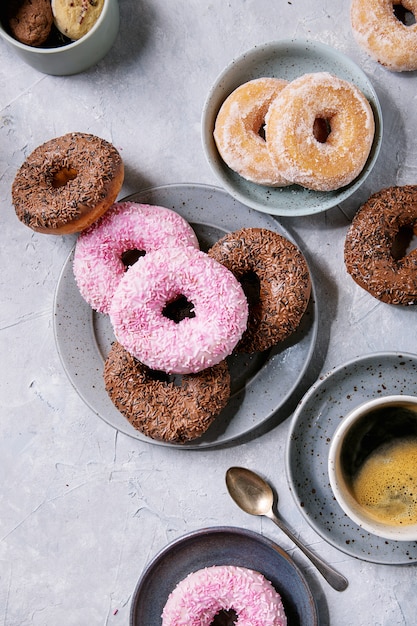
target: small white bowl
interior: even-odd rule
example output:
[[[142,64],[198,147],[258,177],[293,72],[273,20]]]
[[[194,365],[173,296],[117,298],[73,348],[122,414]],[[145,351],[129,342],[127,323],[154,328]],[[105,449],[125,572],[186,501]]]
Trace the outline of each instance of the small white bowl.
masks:
[[[356,500],[352,486],[352,478],[370,453],[381,445],[403,437],[411,437],[417,440],[417,397],[404,395],[392,395],[373,399],[356,407],[345,416],[335,431],[329,446],[328,471],[330,484],[336,500],[347,516],[362,528],[370,533],[389,540],[404,541],[417,541],[417,524],[390,524],[385,521],[379,520]]]
[[[34,47],[23,44],[12,37],[0,23],[0,35],[28,65],[43,73],[53,75],[70,75],[82,72],[94,65],[104,57],[110,49],[115,41],[119,28],[119,9],[118,0],[104,0],[103,9],[97,21],[88,33],[78,40],[58,47],[48,48]]]
[[[208,94],[202,113],[202,140],[204,152],[211,167],[225,189],[234,198],[249,207],[269,214],[289,217],[313,214],[327,210],[345,200],[361,186],[371,171],[377,159],[381,147],[383,126],[381,109],[377,95],[367,76],[354,62],[337,50],[327,45],[306,40],[284,40],[258,45],[235,59],[221,72]],[[228,168],[218,153],[213,134],[217,114],[226,97],[239,86],[252,79],[269,76],[291,81],[302,74],[326,71],[354,84],[359,88],[371,104],[375,120],[375,133],[373,145],[366,164],[360,175],[347,186],[335,191],[323,192],[309,190],[297,185],[282,187],[267,187],[250,182]]]

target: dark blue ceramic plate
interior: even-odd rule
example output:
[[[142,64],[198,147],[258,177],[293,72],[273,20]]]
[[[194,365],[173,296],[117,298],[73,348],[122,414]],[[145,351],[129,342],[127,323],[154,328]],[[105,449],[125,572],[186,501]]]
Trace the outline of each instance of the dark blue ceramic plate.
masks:
[[[156,555],[144,571],[134,592],[131,608],[130,626],[161,626],[161,615],[168,596],[178,582],[194,571],[213,565],[232,565],[246,567],[260,572],[272,583],[281,596],[285,609],[289,626],[318,626],[318,616],[315,601],[302,573],[287,553],[271,541],[256,533],[238,528],[224,527],[217,527],[196,531],[174,541]]]

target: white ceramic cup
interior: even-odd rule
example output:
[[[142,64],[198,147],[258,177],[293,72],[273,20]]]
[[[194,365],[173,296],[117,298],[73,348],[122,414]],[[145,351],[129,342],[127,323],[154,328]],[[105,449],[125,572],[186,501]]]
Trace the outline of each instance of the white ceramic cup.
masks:
[[[329,449],[328,468],[330,484],[334,495],[341,508],[351,520],[370,533],[386,539],[400,541],[417,541],[417,397],[404,395],[392,395],[374,399],[359,405],[343,417],[332,438]],[[409,517],[410,511],[414,511],[414,516]],[[386,449],[393,444],[394,448]],[[364,483],[365,472],[367,477]]]
[[[118,0],[104,0],[103,8],[99,17],[89,32],[78,40],[59,47],[51,48],[32,47],[21,43],[15,39],[0,25],[0,35],[7,44],[11,46],[14,50],[26,63],[42,73],[53,75],[68,75],[80,73],[94,65],[104,57],[110,49],[115,41],[119,28],[119,9]]]

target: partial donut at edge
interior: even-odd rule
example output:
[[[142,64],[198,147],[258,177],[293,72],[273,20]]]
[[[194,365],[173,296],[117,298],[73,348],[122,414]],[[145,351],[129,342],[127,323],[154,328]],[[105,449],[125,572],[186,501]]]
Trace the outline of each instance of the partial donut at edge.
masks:
[[[376,298],[389,304],[406,305],[417,304],[417,250],[412,251],[402,258],[396,260],[391,253],[395,239],[402,227],[410,227],[417,233],[417,185],[407,185],[405,186],[395,186],[383,189],[373,194],[357,212],[347,233],[344,248],[344,258],[347,271],[358,284]]]

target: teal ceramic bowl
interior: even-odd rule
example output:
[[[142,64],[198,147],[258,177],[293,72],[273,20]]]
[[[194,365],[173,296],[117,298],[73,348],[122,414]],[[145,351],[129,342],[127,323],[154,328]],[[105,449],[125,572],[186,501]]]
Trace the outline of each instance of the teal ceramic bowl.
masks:
[[[97,21],[89,32],[80,39],[58,47],[39,48],[26,45],[21,43],[12,37],[5,29],[0,23],[0,37],[30,66],[43,73],[53,75],[70,75],[82,72],[99,62],[107,53],[115,42],[119,28],[119,9],[118,0],[104,0],[103,9]]]
[[[381,147],[383,128],[382,114],[377,95],[369,79],[357,65],[340,51],[319,42],[298,40],[283,40],[258,45],[232,61],[220,74],[209,92],[203,109],[202,120],[202,144],[208,162],[223,188],[238,201],[256,210],[276,216],[297,216],[318,213],[334,207],[358,190],[370,173],[377,159]],[[296,185],[278,188],[269,187],[258,185],[244,179],[227,167],[218,153],[213,136],[214,127],[217,114],[222,104],[229,94],[240,85],[252,79],[268,76],[286,79],[290,81],[305,73],[327,71],[356,85],[368,99],[373,110],[375,122],[375,135],[370,155],[360,175],[346,187],[330,192],[312,191]]]

